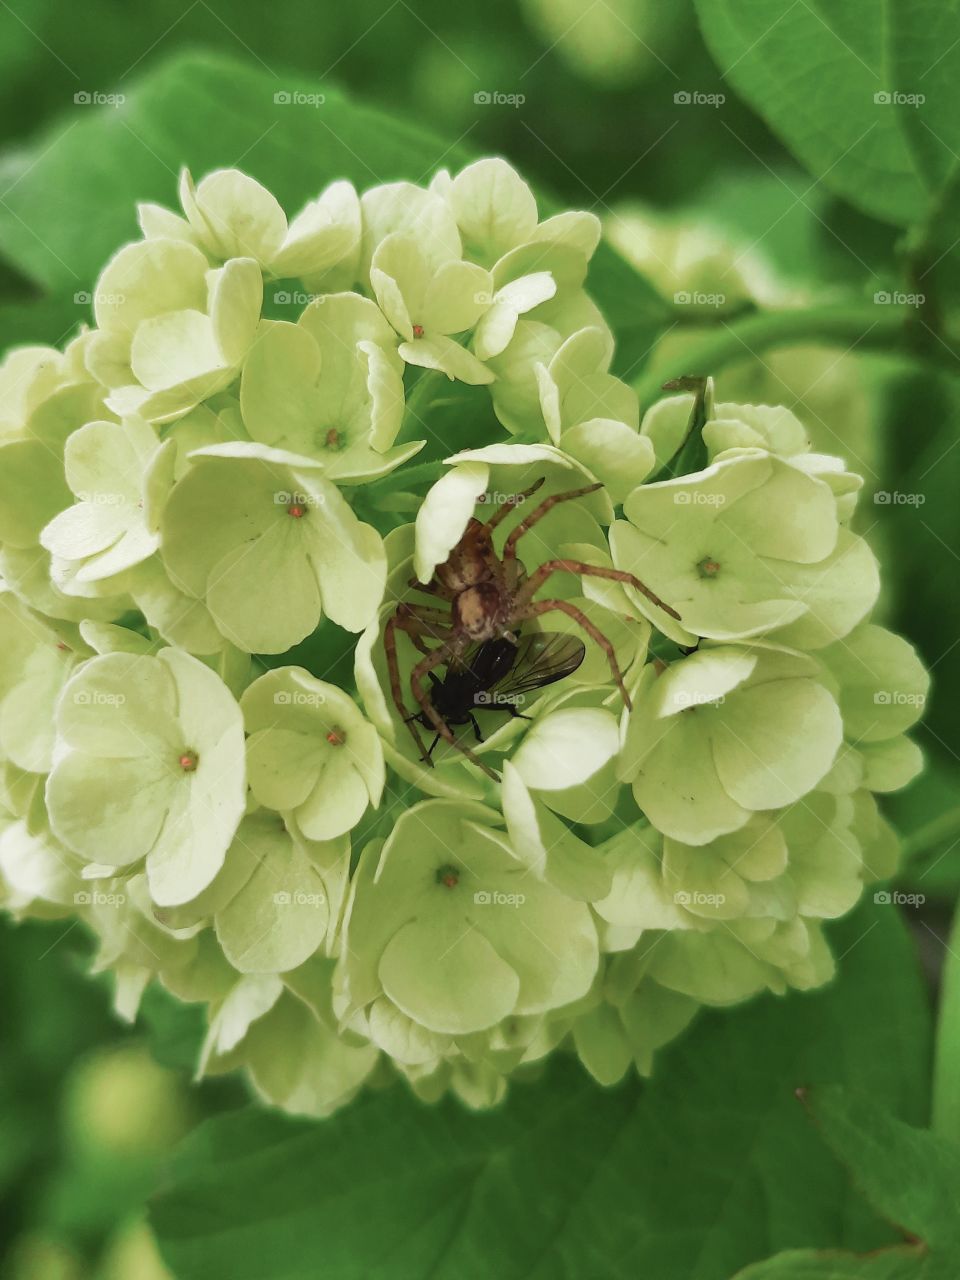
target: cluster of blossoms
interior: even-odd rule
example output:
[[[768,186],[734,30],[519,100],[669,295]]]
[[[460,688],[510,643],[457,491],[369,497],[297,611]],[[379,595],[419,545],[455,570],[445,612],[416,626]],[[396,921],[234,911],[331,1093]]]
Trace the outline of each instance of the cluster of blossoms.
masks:
[[[363,193],[337,181],[290,221],[269,191],[235,170],[181,182],[182,216],[152,205],[141,208],[142,239],[119,250],[95,285],[95,323],[64,350],[18,349],[0,368],[0,892],[15,917],[81,918],[97,938],[96,968],[115,974],[117,1010],[132,1019],[149,981],[209,1012],[200,1073],[244,1069],[263,1098],[292,1112],[322,1116],[399,1071],[425,1099],[453,1090],[471,1106],[489,1105],[555,1048],[575,1052],[602,1083],[642,1071],[700,1007],[824,983],[833,971],[822,923],[851,909],[867,883],[893,873],[897,846],[873,795],[905,785],[921,765],[905,732],[921,711],[927,678],[910,645],[868,620],[880,587],[874,555],[850,524],[862,482],[839,458],[812,451],[803,425],[786,409],[714,403],[709,393],[668,396],[642,416],[632,387],[612,374],[613,335],[583,287],[600,228],[592,214],[569,212],[542,219],[530,189],[504,161],[486,159],[422,187],[396,182]],[[450,556],[475,512],[484,520],[538,481],[541,496],[599,484],[581,500],[557,504],[522,542],[527,571],[556,556],[635,574],[680,614],[679,623],[628,584],[565,573],[549,591],[579,608],[611,644],[633,704],[626,707],[603,650],[591,639],[577,671],[529,696],[520,716],[488,710],[478,751],[492,777],[444,742],[425,762],[391,700],[383,624]],[[675,474],[692,413],[707,456],[699,471]],[[398,657],[404,678],[420,655],[404,635]],[[546,628],[577,633],[576,620],[556,614]]]

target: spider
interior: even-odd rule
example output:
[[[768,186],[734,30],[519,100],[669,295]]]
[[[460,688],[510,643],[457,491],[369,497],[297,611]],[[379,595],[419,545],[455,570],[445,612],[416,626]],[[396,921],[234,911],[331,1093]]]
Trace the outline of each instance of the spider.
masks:
[[[528,575],[517,557],[517,542],[558,504],[581,498],[603,487],[597,483],[545,497],[508,535],[499,558],[493,546],[493,532],[511,510],[535,493],[544,483],[543,477],[504,503],[486,523],[472,516],[460,540],[426,585],[412,578],[409,585],[444,602],[443,608],[403,602],[389,618],[383,635],[393,702],[411,732],[423,762],[434,764],[417,728],[417,721],[432,725],[441,738],[461,752],[489,776],[498,781],[497,775],[467,746],[456,739],[449,725],[434,707],[424,681],[437,666],[459,669],[468,650],[480,643],[503,637],[517,641],[516,630],[522,622],[556,611],[574,620],[606,655],[613,678],[628,709],[632,705],[610,641],[578,607],[566,600],[554,598],[535,601],[534,596],[553,573],[566,572],[629,584],[678,621],[680,615],[629,572],[596,566],[572,559],[549,559]],[[422,712],[410,717],[404,704],[397,655],[396,632],[404,632],[423,656],[410,673],[410,689]]]

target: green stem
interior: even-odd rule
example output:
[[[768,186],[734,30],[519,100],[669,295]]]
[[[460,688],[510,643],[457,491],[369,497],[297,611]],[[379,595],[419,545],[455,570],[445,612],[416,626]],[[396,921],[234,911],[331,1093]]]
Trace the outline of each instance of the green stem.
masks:
[[[955,836],[960,836],[960,806],[942,814],[919,828],[902,842],[904,861],[916,859]]]
[[[661,397],[663,382],[678,376],[714,375],[725,366],[748,357],[758,357],[771,348],[802,342],[817,342],[884,349],[899,345],[909,313],[909,308],[872,304],[847,304],[753,314],[731,323],[721,320],[719,328],[702,337],[665,363],[643,373],[634,384],[643,409]]]
[[[960,908],[957,908],[946,949],[946,959],[941,987],[935,1046],[934,1063],[932,1127],[937,1134],[952,1142],[960,1142]]]

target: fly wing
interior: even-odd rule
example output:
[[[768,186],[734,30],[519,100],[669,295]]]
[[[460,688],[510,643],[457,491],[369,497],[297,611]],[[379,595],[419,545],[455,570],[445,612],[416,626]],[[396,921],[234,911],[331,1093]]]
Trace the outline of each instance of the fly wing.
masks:
[[[532,633],[520,639],[516,659],[504,677],[488,687],[498,701],[504,701],[517,695],[533,691],[571,675],[581,664],[585,655],[585,647],[582,641],[569,633]]]

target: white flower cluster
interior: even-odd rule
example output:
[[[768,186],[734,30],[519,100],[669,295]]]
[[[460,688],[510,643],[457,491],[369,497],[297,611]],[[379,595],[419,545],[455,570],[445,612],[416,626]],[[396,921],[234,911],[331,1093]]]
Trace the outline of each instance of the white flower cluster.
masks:
[[[245,1069],[261,1096],[292,1112],[321,1116],[397,1071],[426,1099],[452,1089],[471,1106],[487,1106],[556,1047],[574,1050],[600,1082],[650,1069],[654,1050],[679,1032],[698,1007],[826,981],[833,967],[821,924],[854,906],[866,882],[892,874],[897,847],[873,796],[906,784],[921,764],[904,732],[920,714],[928,681],[910,645],[868,620],[880,587],[872,551],[850,527],[861,482],[839,458],[814,452],[789,411],[677,395],[641,414],[632,387],[610,373],[614,338],[583,286],[600,227],[587,212],[541,218],[531,190],[503,160],[483,160],[425,187],[397,182],[362,193],[336,181],[290,221],[269,191],[236,170],[181,181],[182,216],[152,205],[139,211],[143,236],[109,261],[94,291],[96,326],[66,347],[14,350],[0,370],[0,894],[14,916],[81,917],[97,937],[96,968],[115,973],[118,1010],[132,1019],[148,981],[209,1010],[201,1073]],[[562,604],[543,625],[584,639],[583,661],[547,688],[537,683],[516,703],[484,706],[483,772],[446,742],[424,761],[395,706],[384,643],[384,625],[457,551],[474,517],[497,524],[496,547],[528,512],[509,509],[535,485],[543,498],[588,489],[578,500],[550,504],[520,545],[526,573],[556,558],[600,569],[601,576],[561,572],[541,597]],[[472,396],[469,445],[449,458],[441,409],[451,379]],[[669,465],[698,413],[707,465],[679,476]],[[397,657],[411,713],[410,669],[431,645],[404,633]],[[679,614],[679,621],[609,570],[639,578]]]

